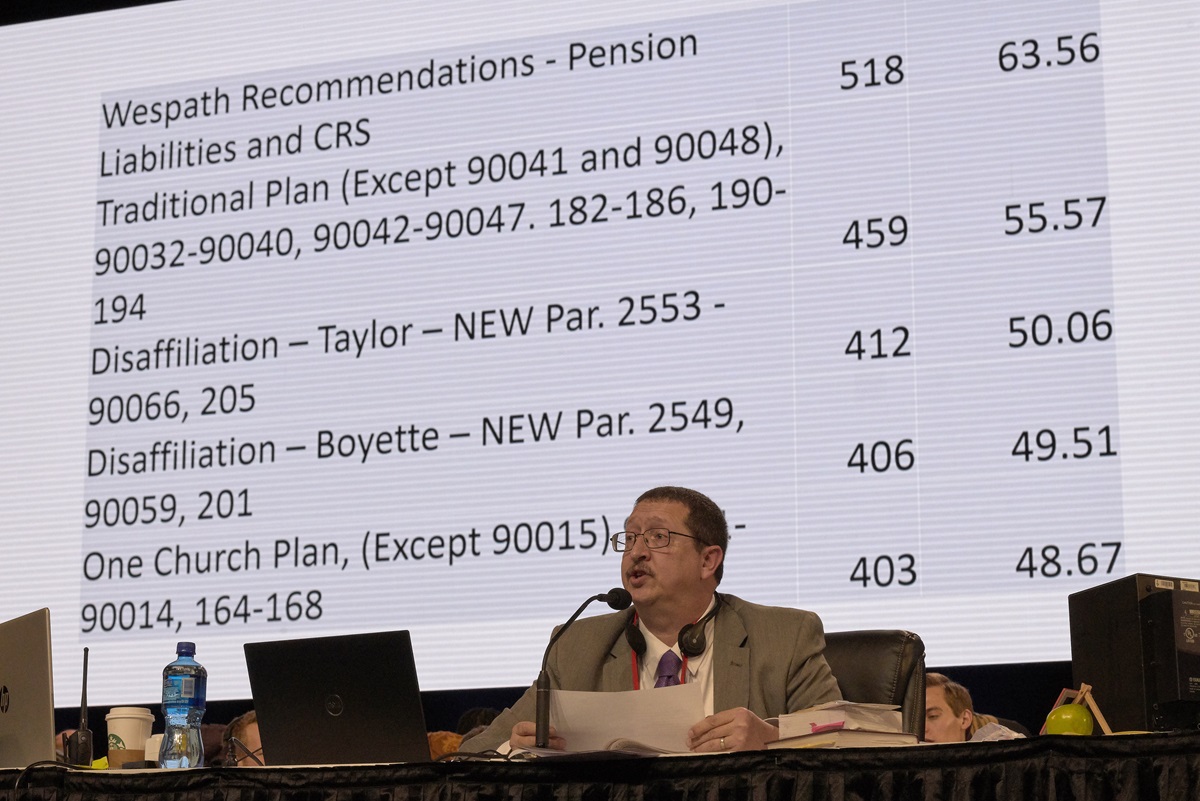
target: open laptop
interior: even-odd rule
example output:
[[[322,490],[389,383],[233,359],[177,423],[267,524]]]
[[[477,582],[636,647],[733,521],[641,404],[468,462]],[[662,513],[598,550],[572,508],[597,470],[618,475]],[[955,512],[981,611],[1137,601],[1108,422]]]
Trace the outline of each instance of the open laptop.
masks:
[[[37,761],[55,760],[53,684],[51,668],[50,610],[44,608],[0,624],[0,768],[23,768]]]
[[[267,765],[325,765],[429,761],[430,753],[409,631],[394,631],[243,644],[265,760]]]

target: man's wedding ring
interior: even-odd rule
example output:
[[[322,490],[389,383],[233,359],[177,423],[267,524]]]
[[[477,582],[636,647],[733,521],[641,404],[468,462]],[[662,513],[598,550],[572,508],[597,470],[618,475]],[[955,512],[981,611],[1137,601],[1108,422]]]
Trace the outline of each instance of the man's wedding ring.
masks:
[[[726,750],[725,739],[724,737],[721,737],[719,742],[720,748],[720,750]]]

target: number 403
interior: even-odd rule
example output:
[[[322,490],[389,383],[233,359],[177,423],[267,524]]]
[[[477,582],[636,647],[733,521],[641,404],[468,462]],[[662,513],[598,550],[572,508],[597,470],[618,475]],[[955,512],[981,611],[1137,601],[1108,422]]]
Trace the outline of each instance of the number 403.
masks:
[[[880,587],[887,587],[892,585],[909,586],[915,583],[917,576],[915,568],[915,559],[913,555],[906,553],[895,556],[881,555],[873,558],[864,556],[858,559],[850,576],[850,581],[866,587],[873,585]]]

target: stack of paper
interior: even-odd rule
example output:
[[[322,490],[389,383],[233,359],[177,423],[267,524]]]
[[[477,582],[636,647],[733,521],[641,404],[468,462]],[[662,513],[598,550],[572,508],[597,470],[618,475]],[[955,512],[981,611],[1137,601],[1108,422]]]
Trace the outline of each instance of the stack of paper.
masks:
[[[700,685],[695,682],[648,692],[632,691],[616,692],[595,692],[552,690],[550,704],[550,724],[565,742],[565,751],[571,753],[605,751],[620,751],[624,753],[657,754],[690,753],[687,742],[687,733],[690,727],[703,718],[704,698]]]
[[[848,747],[870,747],[908,745],[918,743],[915,734],[903,732],[901,713],[895,705],[857,703],[846,701],[835,701],[779,717],[780,740],[769,744],[769,748]]]

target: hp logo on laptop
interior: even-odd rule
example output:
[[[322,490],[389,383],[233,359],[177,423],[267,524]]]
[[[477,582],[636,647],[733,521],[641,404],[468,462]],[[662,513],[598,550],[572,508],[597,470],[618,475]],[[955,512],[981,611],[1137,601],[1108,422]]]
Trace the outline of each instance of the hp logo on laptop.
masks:
[[[340,695],[332,694],[325,699],[325,709],[327,713],[334,717],[340,716],[344,710],[344,703]]]

